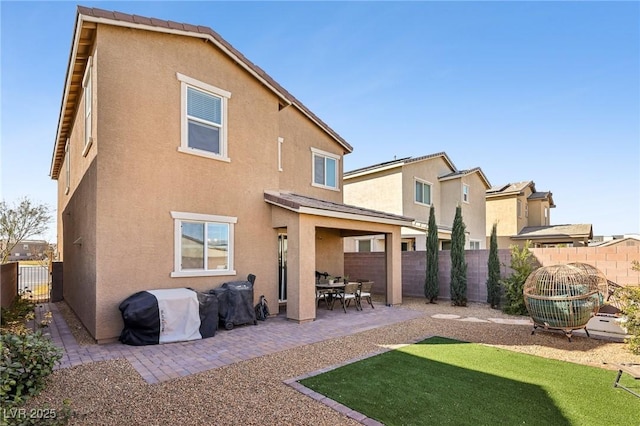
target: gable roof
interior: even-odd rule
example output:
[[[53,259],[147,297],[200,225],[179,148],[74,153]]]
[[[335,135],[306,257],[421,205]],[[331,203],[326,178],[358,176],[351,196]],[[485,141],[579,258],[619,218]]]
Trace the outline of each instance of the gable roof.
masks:
[[[592,229],[592,224],[564,224],[562,225],[540,226],[534,226],[524,227],[517,235],[512,237],[514,239],[528,239],[535,240],[557,238],[593,238]]]
[[[444,151],[415,158],[410,157],[384,162],[349,171],[343,174],[344,179],[352,178],[397,167],[400,167],[407,164],[439,158],[443,159],[452,172],[457,172],[457,169],[448,155]]]
[[[264,71],[249,60],[240,52],[209,27],[193,25],[94,8],[78,6],[74,33],[67,71],[50,172],[50,176],[54,179],[58,178],[64,156],[65,143],[71,132],[76,111],[80,98],[83,74],[92,48],[98,23],[103,24],[179,35],[207,40],[237,63],[276,95],[284,106],[293,106],[329,135],[349,153],[353,151],[352,146]]]
[[[510,183],[504,185],[492,187],[486,191],[487,196],[499,196],[516,194],[520,194],[526,188],[530,186],[532,191],[535,192],[535,183],[532,181],[524,181],[520,182]]]
[[[484,183],[486,188],[490,188],[491,186],[486,176],[480,167],[476,167],[471,169],[466,170],[462,170],[456,171],[438,178],[441,181],[455,179],[470,175],[474,173],[478,173],[481,179]]]

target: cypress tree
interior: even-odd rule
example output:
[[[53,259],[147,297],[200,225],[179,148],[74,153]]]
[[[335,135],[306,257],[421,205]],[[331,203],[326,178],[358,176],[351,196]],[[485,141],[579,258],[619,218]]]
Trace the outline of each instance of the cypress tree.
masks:
[[[428,231],[426,245],[426,275],[424,291],[429,303],[434,303],[438,296],[439,291],[438,278],[438,234],[435,216],[435,207],[431,206],[428,224]]]
[[[497,232],[497,223],[494,223],[492,229],[490,239],[490,245],[488,263],[488,278],[486,283],[487,287],[487,302],[490,304],[491,308],[498,309],[500,302],[500,264],[498,255]]]
[[[466,228],[462,218],[461,207],[457,206],[452,230],[451,253],[451,280],[450,285],[451,299],[453,306],[467,306],[467,265],[465,259],[465,232]]]

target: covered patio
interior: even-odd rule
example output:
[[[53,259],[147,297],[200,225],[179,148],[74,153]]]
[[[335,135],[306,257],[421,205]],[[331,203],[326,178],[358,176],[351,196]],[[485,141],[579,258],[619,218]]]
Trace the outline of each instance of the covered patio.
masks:
[[[316,304],[315,271],[326,271],[333,275],[344,275],[344,260],[343,237],[383,234],[385,239],[385,265],[386,271],[385,304],[390,306],[402,303],[401,260],[401,226],[411,226],[413,219],[406,217],[348,205],[326,201],[291,193],[274,191],[265,191],[264,196],[265,202],[272,205],[272,225],[280,233],[286,233],[288,242],[287,265],[286,318],[301,323],[316,320]]]

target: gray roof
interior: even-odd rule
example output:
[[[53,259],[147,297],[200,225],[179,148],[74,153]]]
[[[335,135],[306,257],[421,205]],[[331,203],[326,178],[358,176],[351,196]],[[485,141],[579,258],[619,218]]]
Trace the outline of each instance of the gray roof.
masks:
[[[523,191],[527,186],[531,186],[534,193],[535,191],[535,183],[532,181],[523,181],[521,182],[509,183],[505,185],[496,186],[491,188],[486,191],[488,195],[501,195],[513,193],[519,193]]]
[[[471,169],[454,171],[454,172],[439,177],[439,180],[446,180],[469,175],[474,173],[478,173],[483,181],[484,181],[487,188],[491,187],[490,183],[486,176],[480,167],[476,167]]]
[[[582,237],[592,238],[592,224],[566,224],[562,225],[536,226],[524,227],[517,236],[511,237],[515,239],[533,239],[556,238],[584,238]]]
[[[350,205],[332,202],[288,192],[268,191],[264,191],[264,201],[297,211],[299,211],[303,208],[307,208],[321,210],[334,213],[348,214],[368,217],[372,219],[381,219],[394,221],[407,222],[404,226],[412,225],[413,218]]]

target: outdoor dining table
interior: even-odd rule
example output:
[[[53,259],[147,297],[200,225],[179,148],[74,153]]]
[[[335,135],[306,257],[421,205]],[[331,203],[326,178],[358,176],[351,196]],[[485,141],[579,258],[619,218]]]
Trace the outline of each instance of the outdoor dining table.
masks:
[[[326,283],[316,283],[316,290],[325,293],[325,297],[329,299],[327,300],[325,299],[327,306],[327,308],[332,310],[335,299],[334,295],[344,289],[345,285],[343,282],[338,282],[330,283]]]

